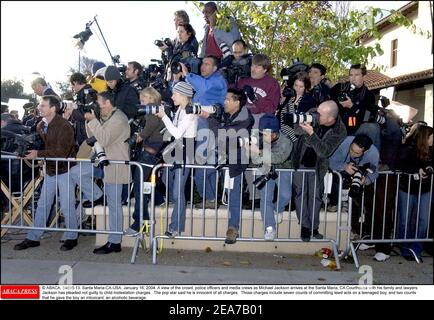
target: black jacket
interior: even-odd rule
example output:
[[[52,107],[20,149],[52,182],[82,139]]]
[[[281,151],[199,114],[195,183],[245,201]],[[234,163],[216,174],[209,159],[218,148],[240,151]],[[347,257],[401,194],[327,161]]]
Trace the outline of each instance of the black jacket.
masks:
[[[115,94],[115,107],[124,112],[129,119],[134,118],[137,112],[137,105],[140,104],[139,96],[136,90],[131,86],[127,83],[121,80],[119,80],[114,90],[109,90]]]
[[[227,136],[224,142],[220,139],[223,137],[218,137],[219,151],[218,149],[219,159],[224,158],[226,163],[229,162],[230,155],[236,153],[237,155],[237,164],[228,164],[230,178],[238,176],[248,167],[248,160],[244,164],[240,162],[243,158],[241,153],[246,151],[245,149],[240,147],[239,137],[242,139],[249,139],[251,130],[254,123],[254,119],[250,111],[243,106],[239,111],[232,116],[226,113],[223,114],[223,118],[220,123],[218,119],[211,117],[209,119],[210,127],[227,130],[233,130],[237,132],[237,142],[231,141]],[[226,148],[222,148],[225,142]]]
[[[329,86],[325,84],[322,80],[319,84],[311,88],[310,92],[314,101],[315,101],[316,105],[316,107],[323,102],[331,99],[331,90]]]
[[[375,97],[373,93],[364,85],[359,88],[355,88],[354,90],[350,90],[350,81],[345,83],[339,83],[335,85],[332,89],[332,99],[338,104],[339,108],[339,113],[345,126],[347,130],[348,135],[354,135],[357,130],[363,122],[367,122],[366,115],[367,110],[368,111],[374,114],[375,110]],[[353,107],[350,109],[342,107],[338,99],[339,94],[343,92],[347,93],[350,97],[353,103]]]
[[[416,148],[415,143],[411,143],[402,145],[398,154],[396,161],[395,168],[407,174],[400,175],[399,187],[401,191],[408,192],[409,184],[409,177],[410,179],[410,194],[418,194],[420,185],[420,178],[417,174],[419,173],[419,169],[424,169],[428,166],[432,166],[432,160],[422,160],[417,157]],[[422,179],[421,189],[421,193],[430,192],[431,184],[431,176],[427,177],[429,178]],[[431,156],[432,159],[432,153]]]

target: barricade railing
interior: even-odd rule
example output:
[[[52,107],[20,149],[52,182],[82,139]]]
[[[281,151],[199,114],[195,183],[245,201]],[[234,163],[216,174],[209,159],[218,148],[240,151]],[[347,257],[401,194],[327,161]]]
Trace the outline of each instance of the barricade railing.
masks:
[[[101,174],[103,170],[94,166],[94,161],[86,159],[64,158],[36,158],[32,160],[24,160],[15,156],[1,154],[1,188],[2,199],[1,236],[5,235],[8,229],[22,229],[30,232],[41,231],[38,235],[42,236],[42,232],[69,232],[83,234],[103,234],[120,236],[124,235],[124,222],[123,205],[120,213],[115,217],[110,213],[109,206],[114,208],[117,204],[113,203],[109,204],[107,200],[107,193],[111,192],[117,200],[122,189],[117,182],[122,178],[118,173],[119,165],[128,166],[129,175],[131,176],[132,166],[137,170],[141,181],[143,181],[143,165],[137,162],[109,160],[109,166],[115,165],[115,187],[102,182],[98,187],[94,178],[102,178]],[[138,248],[141,244],[145,250],[144,232],[137,232],[135,244],[130,263],[135,263]],[[98,200],[102,196],[103,223],[98,228],[96,220],[94,201]],[[128,225],[130,225],[132,217],[131,185],[131,179],[126,186],[128,209]],[[143,197],[140,197],[140,226],[143,226]],[[82,205],[85,198],[90,202],[90,209],[84,210]],[[70,210],[61,210],[61,206],[69,206]],[[50,162],[50,168],[51,172],[47,172],[47,162]],[[139,187],[143,196],[143,182]],[[37,212],[38,203],[41,207]],[[58,168],[62,167],[60,173]]]
[[[401,249],[406,251],[405,255],[411,255],[418,264],[423,243],[428,242],[433,242],[430,225],[433,197],[433,174],[425,179],[410,174],[385,171],[380,173],[378,177],[373,184],[366,186],[361,194],[354,198],[348,197],[348,226],[349,230],[346,249],[344,256],[348,256],[351,251],[356,268],[359,268],[359,260],[357,254],[360,244],[375,245],[377,252],[383,252],[385,247],[389,253],[393,250],[394,245],[398,245]],[[415,246],[420,246],[416,253]]]
[[[181,190],[182,179],[191,179],[188,189],[190,193],[189,200],[184,202],[186,213],[190,211],[189,220],[185,219],[185,226],[189,226],[187,232],[180,226],[183,207],[171,218],[177,218],[178,224],[175,239],[184,240],[210,240],[223,241],[227,238],[221,234],[218,229],[219,223],[223,218],[229,221],[230,217],[229,203],[225,210],[219,210],[219,205],[217,201],[220,192],[227,190],[220,187],[220,172],[223,177],[228,168],[224,167],[217,170],[215,166],[193,165],[181,165],[176,168],[172,165],[161,164],[154,167],[151,178],[150,238],[152,243],[151,249],[154,264],[156,265],[159,240],[169,239],[173,238],[162,233],[168,229],[170,217],[169,212],[169,201],[172,197],[171,192]],[[300,200],[307,196],[307,180],[310,179],[310,184],[315,183],[309,189],[313,204],[311,208],[315,208],[315,205],[322,205],[323,194],[317,194],[317,183],[323,184],[324,180],[318,181],[314,170],[302,169],[295,171],[291,169],[276,169],[277,176],[275,182],[277,189],[277,200],[276,207],[279,208],[280,193],[282,192],[281,179],[286,173],[286,182],[290,174],[289,186],[284,186],[290,188],[295,177],[301,184],[301,189],[298,200],[294,199],[290,196],[288,205],[291,209],[291,201],[298,201],[299,220],[303,221],[303,215],[308,214],[313,215],[314,209],[309,214],[304,206],[305,202]],[[319,228],[319,232],[323,234],[322,240],[313,233],[315,219],[311,219],[310,233],[312,237],[311,241],[330,243],[332,247],[337,269],[340,269],[339,252],[341,233],[345,228],[341,228],[341,191],[339,197],[337,213],[328,211],[327,202],[322,213]],[[255,214],[260,213],[260,208],[255,207],[255,194],[252,195],[251,206],[249,210],[243,212],[243,192],[241,187],[240,192],[240,201],[239,236],[236,241],[252,242],[257,241],[266,241],[263,232],[260,237],[255,235]],[[207,172],[216,172],[216,180],[211,182],[215,188],[215,197],[211,214],[206,208],[207,203],[204,198],[199,205],[199,213],[193,209],[194,205],[194,170],[204,170],[202,197],[206,195],[205,191]],[[282,242],[295,243],[302,242],[300,235],[302,224],[300,224],[295,235],[291,231],[291,222],[293,214],[290,210],[285,209],[283,215],[288,225],[284,231],[276,221],[274,242]],[[157,221],[155,199],[157,181],[165,183],[165,203],[160,206],[160,227],[163,231],[157,234],[156,225]],[[328,219],[330,215],[336,216],[335,232],[327,232]],[[178,186],[174,185],[173,180],[169,179],[169,175],[179,174]],[[262,221],[263,230],[265,230],[264,222],[267,214],[276,214],[273,212],[267,213],[264,206]],[[212,225],[214,230],[207,230],[207,219],[214,219]],[[181,198],[185,195],[177,195],[174,199],[178,200],[178,208],[183,206]],[[258,168],[247,168],[246,172],[258,173]],[[339,179],[339,190],[342,190],[342,178],[340,174],[336,173]],[[248,213],[251,219],[250,226],[245,223]],[[238,181],[242,187],[244,172]],[[258,192],[256,185],[252,193]],[[267,182],[262,189],[269,187]],[[166,219],[163,227],[163,215]],[[267,189],[264,194],[269,194]],[[260,200],[265,203],[265,199]],[[224,215],[224,211],[228,214]]]

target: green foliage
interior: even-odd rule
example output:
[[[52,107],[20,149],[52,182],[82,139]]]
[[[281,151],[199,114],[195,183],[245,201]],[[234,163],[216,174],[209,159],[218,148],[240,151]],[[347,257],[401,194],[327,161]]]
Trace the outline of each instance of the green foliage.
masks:
[[[268,55],[273,63],[275,77],[282,67],[290,64],[291,59],[298,57],[302,62],[309,64],[316,62],[322,63],[328,70],[327,74],[333,81],[348,73],[349,64],[360,63],[367,64],[373,57],[383,54],[383,50],[379,44],[365,47],[358,45],[359,37],[364,34],[375,39],[380,39],[381,35],[374,23],[383,17],[383,10],[372,7],[365,12],[359,11],[350,11],[345,15],[340,16],[333,10],[329,1],[268,1],[264,2],[242,1],[216,1],[219,11],[217,22],[217,26],[223,29],[230,27],[229,20],[225,17],[231,16],[236,19],[241,34],[253,53],[264,53]],[[429,36],[428,32],[418,30],[410,20],[397,11],[391,11],[391,22],[398,25],[404,26],[416,33]],[[202,10],[203,4],[198,1],[192,1],[197,8]]]
[[[2,80],[1,83],[1,101],[8,102],[10,98],[32,99],[31,95],[24,94],[24,89],[23,84],[21,81],[15,80]]]

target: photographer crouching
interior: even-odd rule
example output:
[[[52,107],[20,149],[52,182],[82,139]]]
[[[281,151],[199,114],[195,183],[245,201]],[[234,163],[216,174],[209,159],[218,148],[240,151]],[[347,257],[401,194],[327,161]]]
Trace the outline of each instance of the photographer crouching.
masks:
[[[122,111],[114,107],[115,100],[113,94],[109,92],[103,92],[98,94],[97,101],[100,108],[100,120],[97,119],[94,110],[91,110],[84,115],[86,121],[86,130],[89,137],[95,137],[97,141],[105,151],[107,158],[112,160],[129,161],[129,150],[128,145],[125,141],[130,137],[130,129],[127,117]],[[108,164],[104,169],[104,180],[106,193],[109,210],[109,221],[110,231],[123,231],[123,212],[121,203],[122,185],[130,183],[130,171],[128,165],[118,165]],[[110,234],[108,237],[108,242],[103,246],[94,250],[94,254],[108,254],[112,252],[121,252],[121,245],[122,235],[116,235]]]
[[[135,135],[138,151],[136,155],[138,162],[154,166],[158,161],[157,155],[160,151],[163,145],[163,136],[160,132],[165,126],[161,119],[152,114],[148,114],[143,116],[141,124],[141,131]],[[144,196],[140,194],[140,186],[142,183],[139,170],[134,170],[133,177],[133,188],[135,203],[133,218],[134,220],[132,225],[126,230],[126,234],[134,234],[138,232],[140,227],[140,196],[143,196],[143,220],[149,220],[148,203],[148,196]],[[157,90],[151,87],[147,87],[140,92],[140,100],[142,105],[161,105],[161,95]],[[144,181],[147,181],[152,170],[152,168],[148,166],[142,166],[143,170],[143,177]]]
[[[276,224],[275,213],[277,213],[278,224],[282,222],[284,208],[290,202],[292,191],[292,179],[291,172],[284,172],[276,173],[273,169],[289,169],[291,164],[290,157],[293,145],[292,141],[279,131],[279,121],[275,116],[269,115],[265,115],[259,121],[259,130],[263,137],[263,141],[262,146],[265,143],[271,144],[271,149],[263,148],[260,143],[252,144],[248,147],[250,150],[252,159],[254,163],[260,163],[262,159],[271,159],[271,168],[264,162],[258,173],[263,174],[253,182],[260,191],[260,206],[261,216],[264,223],[264,239],[270,241],[274,241],[276,230]],[[279,194],[277,203],[273,204],[273,199],[275,187],[279,188]],[[269,150],[269,155],[264,154]]]
[[[351,226],[354,233],[358,233],[362,227],[362,236],[370,233],[370,227],[367,225],[373,220],[369,219],[372,215],[370,208],[365,205],[364,211],[362,213],[362,194],[366,186],[370,186],[378,177],[379,155],[378,149],[373,144],[371,138],[364,134],[359,134],[355,136],[348,136],[333,154],[330,158],[330,169],[341,172],[343,180],[343,189],[349,189],[348,195],[352,198],[352,205],[353,205]],[[333,173],[332,187],[329,196],[329,212],[336,212],[338,203],[339,187],[339,181],[337,175]],[[370,191],[365,194],[365,203],[374,202],[374,194]],[[366,224],[359,224],[359,218],[363,217]]]
[[[321,239],[324,237],[318,232],[319,222],[319,216],[324,188],[323,180],[329,166],[329,158],[346,136],[346,129],[338,114],[339,110],[337,104],[333,101],[329,100],[320,104],[317,109],[311,109],[310,123],[303,121],[299,123],[299,127],[295,129],[295,133],[300,135],[294,146],[292,161],[296,170],[301,169],[315,169],[315,172],[295,172],[294,177],[295,199],[296,210],[297,216],[301,225],[301,239],[306,242],[310,241],[311,236],[316,239]]]

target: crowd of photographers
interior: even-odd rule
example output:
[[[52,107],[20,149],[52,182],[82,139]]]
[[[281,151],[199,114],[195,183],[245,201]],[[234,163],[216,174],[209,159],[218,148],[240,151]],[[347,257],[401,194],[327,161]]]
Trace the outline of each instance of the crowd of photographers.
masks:
[[[324,238],[319,231],[319,212],[326,203],[327,211],[336,211],[339,189],[336,175],[327,191],[323,182],[332,170],[340,172],[355,207],[361,211],[360,196],[365,189],[365,202],[376,195],[372,185],[379,177],[379,170],[398,170],[413,174],[405,181],[399,181],[398,213],[398,232],[400,237],[424,237],[428,230],[430,195],[432,148],[432,128],[424,124],[415,124],[407,135],[405,126],[396,114],[376,104],[375,97],[365,84],[366,68],[361,65],[352,65],[349,70],[349,81],[332,86],[326,76],[326,68],[318,62],[308,66],[296,60],[281,71],[282,85],[270,75],[271,61],[265,54],[250,54],[234,20],[229,16],[230,31],[216,27],[217,6],[211,1],[204,6],[205,34],[200,48],[186,11],[175,11],[176,39],[155,40],[155,44],[162,50],[161,60],[144,68],[134,60],[124,67],[94,63],[92,76],[75,73],[69,78],[75,97],[73,104],[62,102],[42,77],[33,81],[32,89],[42,99],[37,108],[28,105],[22,123],[2,109],[2,151],[10,151],[28,160],[38,157],[81,158],[94,159],[98,167],[80,167],[79,173],[74,163],[47,164],[48,172],[39,199],[35,216],[35,226],[44,226],[56,194],[54,180],[59,178],[60,204],[68,228],[76,228],[74,191],[80,177],[87,182],[81,184],[86,207],[103,203],[108,204],[110,231],[122,231],[123,222],[122,209],[128,198],[128,185],[132,180],[135,203],[132,225],[124,232],[132,235],[140,230],[140,215],[149,220],[147,195],[143,196],[144,212],[139,212],[140,176],[137,169],[131,173],[126,165],[111,165],[110,160],[133,160],[144,164],[144,179],[148,180],[152,166],[163,162],[174,164],[162,181],[169,181],[169,201],[174,204],[167,236],[174,237],[185,231],[186,186],[191,170],[186,164],[214,165],[217,170],[194,169],[197,208],[212,209],[220,207],[219,194],[226,192],[230,212],[225,242],[232,245],[237,239],[242,208],[259,207],[264,224],[264,239],[275,240],[277,224],[282,223],[283,213],[292,199],[301,227],[300,238],[304,241]],[[107,243],[93,252],[99,254],[121,251],[121,236],[110,235]],[[38,246],[42,232],[32,230],[15,249],[20,250]],[[61,249],[70,250],[77,245],[77,233],[65,232]],[[402,248],[402,255],[410,259],[409,248],[421,255],[421,244],[415,243]],[[390,246],[378,245],[376,258],[381,261],[388,257]],[[358,230],[360,213],[353,215],[352,228]],[[418,210],[418,229],[408,222]],[[217,185],[217,177],[221,173],[225,185]],[[250,166],[258,167],[257,174],[245,169]],[[295,173],[280,171],[275,169],[295,169]],[[417,197],[420,179],[422,196]],[[12,168],[12,178],[17,175],[17,169]],[[104,183],[106,200],[101,190]],[[72,178],[66,179],[68,170]],[[4,132],[10,135],[3,139]]]

